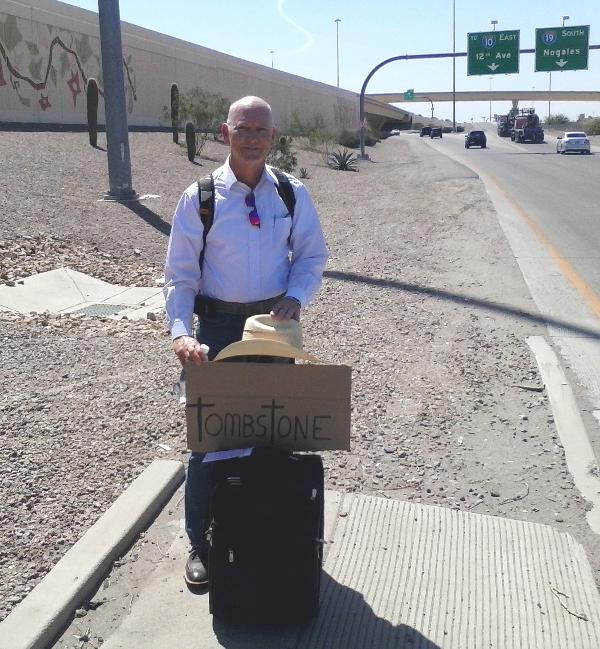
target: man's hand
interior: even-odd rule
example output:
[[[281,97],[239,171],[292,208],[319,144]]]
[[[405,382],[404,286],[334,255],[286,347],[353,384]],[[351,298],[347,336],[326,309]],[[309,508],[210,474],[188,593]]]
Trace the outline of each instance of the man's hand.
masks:
[[[270,314],[274,320],[287,320],[292,319],[299,320],[301,307],[297,300],[288,297],[284,297],[275,304]]]
[[[208,357],[202,350],[199,342],[194,337],[185,335],[177,338],[173,341],[172,346],[173,350],[182,364],[182,366],[186,362],[191,362],[199,365],[208,361]]]

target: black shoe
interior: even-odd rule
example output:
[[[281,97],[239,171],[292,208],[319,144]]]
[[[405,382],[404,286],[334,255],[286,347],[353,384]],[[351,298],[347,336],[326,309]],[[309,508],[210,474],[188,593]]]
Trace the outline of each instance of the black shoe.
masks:
[[[208,573],[204,562],[201,557],[201,553],[199,548],[192,548],[186,563],[185,572],[185,579],[188,584],[192,586],[200,586],[208,583]]]

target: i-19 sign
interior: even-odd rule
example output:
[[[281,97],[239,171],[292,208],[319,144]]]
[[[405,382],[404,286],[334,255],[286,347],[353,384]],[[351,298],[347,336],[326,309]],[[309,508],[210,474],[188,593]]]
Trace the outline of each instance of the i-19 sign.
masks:
[[[536,28],[535,67],[535,71],[545,71],[549,72],[563,70],[576,70],[587,69],[588,65],[589,39],[589,26],[564,26],[549,28]]]
[[[519,30],[509,30],[507,31],[497,31],[473,33],[468,33],[468,58],[467,75],[484,75],[518,73],[519,69],[519,50],[520,34]]]

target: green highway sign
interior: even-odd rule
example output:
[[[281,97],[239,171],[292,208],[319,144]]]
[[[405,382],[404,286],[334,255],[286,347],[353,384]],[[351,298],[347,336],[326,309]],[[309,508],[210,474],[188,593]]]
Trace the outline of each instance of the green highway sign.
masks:
[[[548,72],[566,70],[580,70],[588,68],[589,39],[589,26],[567,26],[548,28],[536,28],[535,63],[535,71],[541,71]]]
[[[403,98],[408,101],[414,99],[414,89],[407,89],[403,94]]]
[[[507,31],[496,31],[473,33],[468,33],[468,56],[467,75],[475,75],[506,74],[519,72],[519,50],[520,34],[519,30],[511,30]]]

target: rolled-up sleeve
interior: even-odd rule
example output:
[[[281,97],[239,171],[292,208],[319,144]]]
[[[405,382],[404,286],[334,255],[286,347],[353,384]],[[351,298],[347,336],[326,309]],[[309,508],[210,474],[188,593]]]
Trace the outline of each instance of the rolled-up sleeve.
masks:
[[[183,335],[192,335],[194,302],[200,288],[201,274],[199,264],[199,257],[202,247],[203,226],[199,216],[197,187],[195,183],[184,192],[175,209],[165,262],[165,283],[164,290],[166,313],[166,326],[173,338]]]
[[[299,183],[295,188],[296,201],[290,245],[292,253],[287,295],[298,299],[303,306],[307,305],[313,298],[319,289],[322,281],[322,277],[328,258],[328,252],[317,212],[313,202],[305,186]]]

